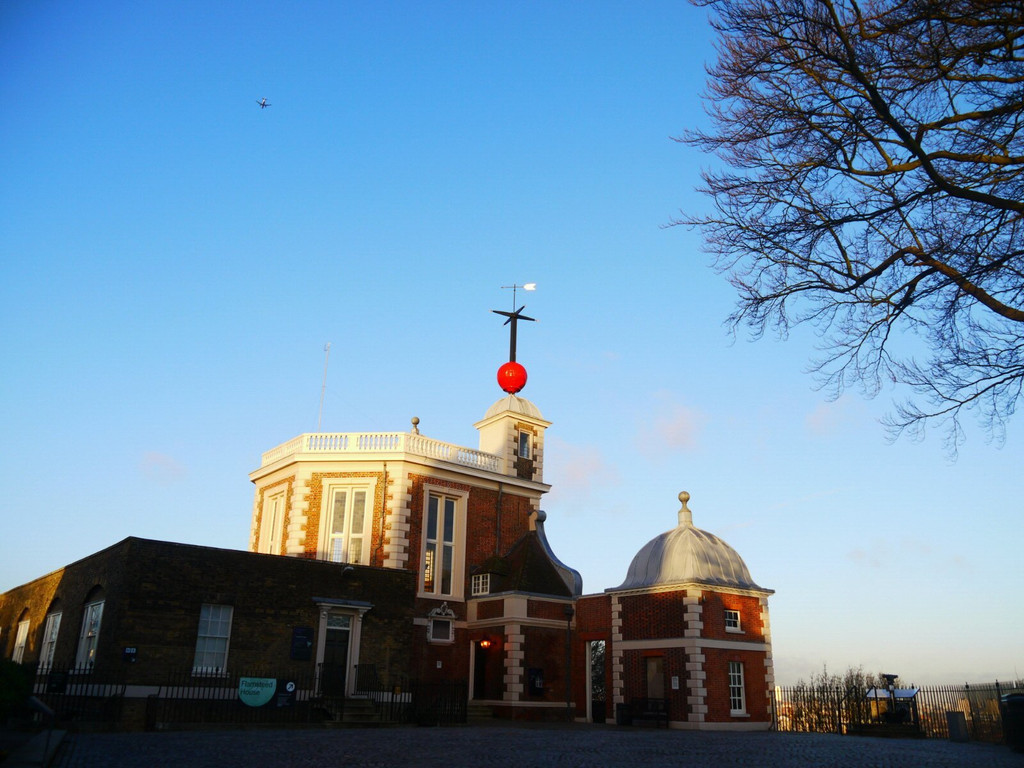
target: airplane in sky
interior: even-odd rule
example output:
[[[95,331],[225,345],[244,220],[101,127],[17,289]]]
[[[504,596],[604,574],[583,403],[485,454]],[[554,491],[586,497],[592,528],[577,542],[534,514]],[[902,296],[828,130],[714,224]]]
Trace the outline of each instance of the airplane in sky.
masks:
[[[257,103],[260,105],[261,109],[266,109],[264,108],[268,107],[272,105],[267,101],[265,97],[258,100],[257,99]]]

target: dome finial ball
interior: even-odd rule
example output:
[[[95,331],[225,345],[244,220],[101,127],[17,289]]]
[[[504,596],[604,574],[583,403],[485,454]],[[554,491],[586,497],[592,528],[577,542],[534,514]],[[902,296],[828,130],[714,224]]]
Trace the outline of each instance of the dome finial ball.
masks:
[[[683,491],[678,494],[678,498],[681,504],[678,514],[679,525],[684,526],[692,526],[692,514],[687,505],[688,502],[691,497],[689,493],[685,491]]]

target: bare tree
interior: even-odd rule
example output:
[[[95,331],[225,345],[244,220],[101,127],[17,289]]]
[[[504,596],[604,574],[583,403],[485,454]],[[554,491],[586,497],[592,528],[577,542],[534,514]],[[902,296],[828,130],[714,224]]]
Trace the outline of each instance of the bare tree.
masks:
[[[894,437],[905,431],[921,436],[927,423],[942,423],[952,453],[964,439],[960,416],[972,410],[992,437],[1002,443],[1024,380],[1024,3],[962,0],[692,0],[712,10],[712,25],[718,34],[718,61],[710,69],[706,101],[712,129],[687,133],[678,140],[718,155],[727,170],[704,172],[704,190],[715,202],[712,215],[682,218],[672,223],[699,225],[716,263],[738,290],[740,303],[729,319],[735,328],[746,324],[757,338],[770,329],[784,336],[795,324],[813,324],[824,342],[812,368],[835,396],[854,383],[872,397],[889,381],[909,385],[910,398],[897,406],[888,423]]]

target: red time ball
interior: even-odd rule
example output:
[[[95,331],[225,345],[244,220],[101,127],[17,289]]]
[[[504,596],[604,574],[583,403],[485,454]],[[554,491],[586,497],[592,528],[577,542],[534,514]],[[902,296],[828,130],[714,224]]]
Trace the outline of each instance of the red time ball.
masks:
[[[527,381],[527,373],[525,367],[518,363],[510,361],[499,367],[497,374],[497,380],[501,389],[507,393],[514,394],[523,389]]]

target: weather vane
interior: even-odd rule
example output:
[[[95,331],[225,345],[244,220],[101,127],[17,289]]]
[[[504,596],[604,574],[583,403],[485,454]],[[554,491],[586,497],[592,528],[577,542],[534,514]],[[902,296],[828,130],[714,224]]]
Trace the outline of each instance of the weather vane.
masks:
[[[526,369],[516,361],[517,325],[519,320],[534,321],[536,319],[522,314],[525,305],[515,309],[515,297],[517,288],[521,287],[528,292],[536,289],[536,283],[527,283],[523,285],[501,286],[505,289],[511,288],[513,292],[513,312],[497,310],[491,312],[507,317],[504,325],[510,325],[510,342],[509,361],[500,366],[497,375],[498,382],[503,391],[513,394],[517,393],[525,386],[527,379]]]

